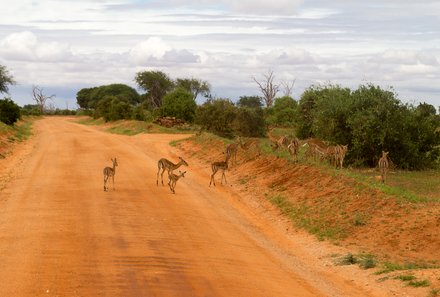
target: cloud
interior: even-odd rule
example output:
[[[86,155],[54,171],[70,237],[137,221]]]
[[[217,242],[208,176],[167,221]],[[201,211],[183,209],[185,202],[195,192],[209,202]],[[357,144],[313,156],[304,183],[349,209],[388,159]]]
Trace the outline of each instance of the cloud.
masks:
[[[47,42],[40,42],[35,34],[29,31],[24,31],[17,33],[13,33],[0,40],[0,55],[3,57],[11,60],[24,61],[53,62],[61,61],[65,62],[73,57],[69,48],[66,44],[62,44],[55,41]]]
[[[171,47],[167,44],[159,37],[151,37],[144,41],[139,43],[132,48],[129,53],[132,61],[139,64],[143,64],[147,63],[152,59],[161,59],[165,55],[167,51],[171,50]]]
[[[436,66],[440,64],[437,58],[434,54],[429,53],[425,51],[403,50],[397,50],[391,49],[386,51],[372,58],[372,61],[378,63],[394,64],[409,65],[415,65],[419,64],[429,66]]]

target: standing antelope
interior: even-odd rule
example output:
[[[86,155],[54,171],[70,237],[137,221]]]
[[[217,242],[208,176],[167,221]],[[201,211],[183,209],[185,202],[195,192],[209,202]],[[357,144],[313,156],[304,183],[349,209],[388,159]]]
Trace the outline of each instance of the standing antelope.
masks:
[[[211,186],[211,183],[214,183],[214,186],[216,186],[214,177],[218,170],[222,170],[221,185],[223,182],[223,178],[225,179],[225,183],[227,183],[225,174],[225,170],[229,169],[228,168],[229,157],[227,154],[225,161],[221,161],[215,162],[211,164],[212,172],[211,178],[209,186]]]
[[[172,162],[164,158],[160,159],[158,162],[157,182],[157,186],[158,184],[158,178],[161,168],[162,170],[161,176],[162,184],[163,186],[163,175],[165,170],[168,170],[168,174],[169,173],[178,168],[182,165],[189,166],[187,162],[181,157],[179,157],[179,161],[180,160],[177,164],[172,163]]]
[[[343,164],[345,157],[346,154],[348,150],[348,145],[338,145],[337,163],[338,163],[341,169],[343,168]]]
[[[379,159],[378,164],[381,175],[382,184],[383,183],[385,183],[386,176],[389,166],[388,156],[389,152],[382,151],[382,157]]]
[[[236,142],[229,144],[226,148],[226,155],[229,156],[229,157],[234,164],[236,163],[236,159],[238,148],[238,147],[241,143],[241,139],[239,138]]]
[[[170,188],[170,189],[175,195],[175,187],[178,180],[185,175],[186,171],[184,172],[179,171],[179,175],[177,175],[169,171],[168,173],[169,175],[169,180],[168,184]]]
[[[298,162],[298,156],[300,144],[298,139],[295,136],[291,141],[287,148],[291,156],[294,161],[294,162]]]
[[[106,184],[109,178],[112,177],[113,185],[113,189],[115,189],[114,185],[114,181],[115,171],[116,166],[118,166],[117,159],[115,158],[116,159],[111,159],[113,164],[113,167],[106,167],[103,169],[104,179],[104,191],[107,191],[108,187],[106,187]]]
[[[277,150],[279,148],[287,148],[289,144],[289,141],[287,137],[285,136],[278,137],[278,138],[272,134],[272,130],[274,129],[270,129],[267,134],[272,143],[273,143],[272,148],[273,151]]]

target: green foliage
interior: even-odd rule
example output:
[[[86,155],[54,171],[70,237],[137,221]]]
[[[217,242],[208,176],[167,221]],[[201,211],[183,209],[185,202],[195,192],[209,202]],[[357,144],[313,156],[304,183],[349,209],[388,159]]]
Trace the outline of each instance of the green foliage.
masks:
[[[273,106],[266,110],[267,115],[266,119],[269,125],[282,126],[286,127],[295,125],[297,116],[298,103],[292,98],[288,96],[283,96],[285,97],[280,97],[275,99]]]
[[[193,95],[183,88],[179,88],[165,95],[163,99],[163,104],[160,109],[161,115],[166,116],[172,116],[190,122],[194,122],[195,113],[197,108],[197,104],[193,98]]]
[[[21,113],[23,115],[27,115],[38,116],[42,115],[40,107],[37,105],[29,104],[22,106]]]
[[[258,96],[241,96],[237,103],[237,106],[240,107],[258,108],[262,108],[263,107],[262,98]]]
[[[11,85],[15,84],[15,82],[12,75],[10,75],[6,67],[2,65],[0,65],[0,93],[8,93],[9,89],[9,86],[7,85]]]
[[[96,118],[103,117],[105,121],[112,121],[124,119],[130,119],[132,114],[132,106],[127,102],[122,100],[117,97],[113,96],[106,96],[98,102],[95,112],[94,117]]]
[[[300,138],[315,137],[335,143],[349,145],[349,149],[345,163],[361,166],[375,167],[382,150],[390,151],[391,160],[401,168],[408,169],[422,169],[436,166],[440,153],[440,129],[439,115],[435,113],[435,108],[427,104],[422,104],[417,107],[401,103],[392,89],[385,90],[370,84],[361,86],[355,91],[335,85],[323,86],[313,86],[306,90],[300,100],[298,108],[298,122],[297,133]]]
[[[201,126],[205,130],[224,137],[233,137],[233,127],[232,125],[236,116],[236,108],[232,102],[228,99],[208,99],[205,103],[197,108],[196,112],[195,123]]]
[[[261,137],[265,135],[265,127],[264,112],[262,108],[241,107],[236,110],[236,116],[233,125],[234,131],[238,134],[242,136],[249,137]]]
[[[8,125],[12,125],[16,122],[21,118],[20,107],[16,104],[9,98],[3,98],[5,99],[0,99],[0,121]]]
[[[210,92],[210,88],[211,88],[208,82],[193,78],[189,79],[190,78],[183,78],[185,79],[178,78],[176,81],[176,88],[182,88],[192,94],[193,100],[197,100],[195,99],[199,96],[197,95],[209,96]]]
[[[140,103],[140,97],[136,90],[129,86],[122,84],[111,84],[97,87],[81,89],[77,94],[77,101],[78,105],[82,108],[89,109],[89,108],[94,109],[98,104],[98,102],[107,96],[113,96],[118,98],[119,100],[124,101],[132,105]]]
[[[173,82],[168,75],[161,71],[144,71],[136,73],[135,80],[138,86],[142,89],[147,92],[147,100],[149,100],[152,107],[154,108],[158,108],[162,106],[162,100],[166,93],[172,90],[174,86]]]

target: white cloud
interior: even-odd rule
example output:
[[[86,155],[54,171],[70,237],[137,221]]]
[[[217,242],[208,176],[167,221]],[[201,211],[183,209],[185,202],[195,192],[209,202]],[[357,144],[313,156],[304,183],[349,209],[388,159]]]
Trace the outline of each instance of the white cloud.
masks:
[[[129,53],[132,61],[138,64],[144,64],[148,62],[151,58],[157,59],[161,59],[165,55],[167,51],[171,50],[171,47],[167,44],[159,37],[151,37],[144,41],[139,43],[132,48]]]
[[[47,42],[40,42],[35,34],[28,31],[23,31],[25,32],[13,33],[0,40],[0,55],[10,60],[27,61],[48,62],[65,61],[71,59],[72,55],[68,46],[55,41]]]

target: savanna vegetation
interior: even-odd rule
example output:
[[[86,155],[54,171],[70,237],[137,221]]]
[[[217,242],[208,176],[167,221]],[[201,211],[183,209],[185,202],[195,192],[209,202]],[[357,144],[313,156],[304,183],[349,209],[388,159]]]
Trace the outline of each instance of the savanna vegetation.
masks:
[[[134,88],[124,84],[113,84],[80,89],[77,94],[77,103],[80,108],[80,114],[89,115],[96,119],[101,118],[106,122],[127,119],[150,122],[163,115],[184,120],[195,128],[229,138],[238,136],[249,137],[263,137],[267,135],[268,127],[282,127],[288,129],[290,134],[300,139],[317,138],[332,144],[349,145],[344,164],[354,167],[375,167],[382,151],[388,151],[393,164],[399,168],[415,170],[437,168],[440,162],[440,116],[436,107],[425,103],[414,105],[402,102],[392,88],[384,88],[371,84],[360,85],[356,90],[338,85],[312,85],[296,100],[290,96],[293,84],[279,97],[280,85],[275,84],[273,72],[265,76],[266,80],[260,81],[254,78],[262,95],[242,96],[235,102],[228,98],[216,98],[211,95],[211,85],[206,81],[194,78],[173,78],[161,71],[142,71],[135,74],[134,79],[140,93]],[[19,107],[9,98],[5,98],[0,101],[0,115],[1,121],[10,125],[17,121],[22,115],[61,114],[72,114],[76,112],[47,107],[54,95],[47,96],[40,87],[34,86],[33,91],[35,104]],[[7,93],[11,85],[16,83],[4,65],[0,67],[0,93]],[[203,103],[198,104],[196,100],[204,97]]]

